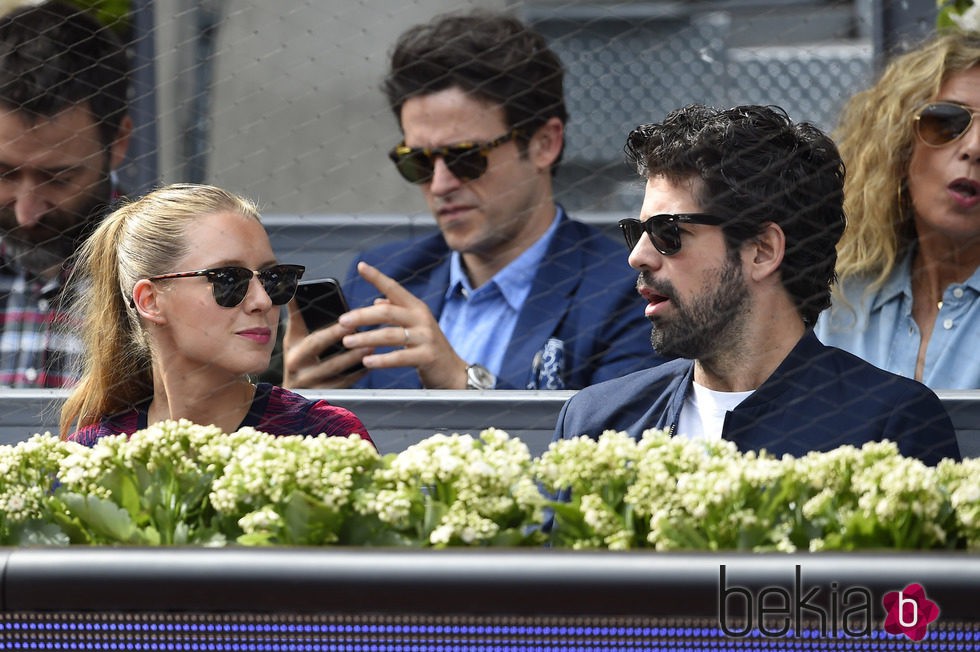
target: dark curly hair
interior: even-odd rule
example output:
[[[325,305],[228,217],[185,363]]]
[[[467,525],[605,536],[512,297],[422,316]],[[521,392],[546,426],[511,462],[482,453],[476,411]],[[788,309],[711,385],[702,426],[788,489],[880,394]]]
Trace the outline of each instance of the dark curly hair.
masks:
[[[760,233],[765,223],[777,223],[785,234],[786,249],[781,267],[781,279],[805,323],[812,327],[821,311],[830,306],[830,290],[836,262],[836,246],[846,226],[843,204],[844,165],[833,141],[816,127],[806,122],[794,124],[782,108],[771,106],[738,106],[725,111],[692,104],[669,113],[662,123],[639,125],[629,135],[624,149],[642,177],[662,176],[676,183],[693,178],[702,180],[699,202],[703,211],[728,219],[722,227],[730,252]]]
[[[109,147],[116,138],[127,110],[128,75],[129,67],[125,50],[113,32],[79,8],[60,2],[47,2],[37,5],[20,8],[0,17],[0,104],[24,114],[32,120],[52,117],[66,108],[77,105],[87,105],[98,127],[103,146]]]
[[[520,130],[518,141],[524,148],[530,137],[551,117],[558,117],[564,124],[568,119],[563,90],[564,68],[559,58],[549,47],[544,38],[510,15],[478,10],[465,13],[449,13],[436,17],[432,22],[414,26],[400,36],[391,54],[389,71],[382,85],[392,111],[400,123],[401,109],[407,99],[456,87],[480,99],[502,106],[508,126]]]

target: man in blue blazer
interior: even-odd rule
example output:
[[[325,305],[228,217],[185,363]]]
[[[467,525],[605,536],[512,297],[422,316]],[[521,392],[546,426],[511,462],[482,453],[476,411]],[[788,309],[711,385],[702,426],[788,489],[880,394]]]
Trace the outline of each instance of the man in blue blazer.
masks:
[[[635,274],[628,268],[621,248],[591,226],[572,220],[558,207],[558,223],[547,252],[535,271],[531,287],[506,346],[502,363],[496,374],[496,389],[577,389],[628,373],[658,362],[652,354],[641,306],[635,291]],[[392,243],[363,254],[358,258],[381,268],[388,275],[402,280],[402,287],[424,303],[433,316],[443,312],[450,282],[451,252],[440,233],[410,243]],[[414,367],[377,368],[365,377],[364,387],[420,387],[419,376]],[[345,285],[351,305],[369,305],[379,291],[355,272]]]
[[[576,389],[650,366],[662,361],[649,346],[640,298],[635,293],[635,277],[619,248],[594,227],[571,220],[554,201],[552,182],[564,145],[563,65],[542,37],[509,15],[478,11],[465,14],[448,14],[408,30],[396,42],[384,88],[405,139],[388,153],[403,179],[418,185],[439,226],[438,235],[389,244],[359,255],[344,285],[352,308],[336,324],[307,335],[293,309],[284,339],[284,384],[291,387],[338,387],[476,389]],[[321,352],[340,341],[348,351],[321,359]],[[346,372],[359,361],[367,369],[354,373]]]
[[[644,313],[653,325],[651,341],[660,354],[679,359],[587,388],[570,399],[560,412],[555,439],[586,435],[596,437],[609,428],[638,437],[649,428],[667,429],[676,436],[734,440],[740,449],[795,455],[886,439],[896,442],[901,452],[932,464],[945,457],[959,459],[953,427],[938,397],[922,384],[884,371],[844,351],[822,345],[811,331],[819,313],[828,306],[838,243],[846,224],[843,209],[844,166],[832,141],[808,123],[793,124],[779,107],[744,106],[722,111],[694,105],[670,113],[662,123],[642,125],[631,132],[625,149],[647,181],[641,218],[620,221],[630,251],[629,264],[640,272],[637,290],[647,303]]]

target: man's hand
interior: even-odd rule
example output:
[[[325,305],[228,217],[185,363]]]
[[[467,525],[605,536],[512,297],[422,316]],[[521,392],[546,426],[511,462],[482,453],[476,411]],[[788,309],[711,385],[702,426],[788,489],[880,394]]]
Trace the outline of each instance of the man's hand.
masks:
[[[363,358],[363,364],[368,368],[416,367],[424,388],[437,389],[465,389],[467,362],[458,356],[442,332],[437,321],[425,303],[413,295],[396,281],[362,260],[357,268],[359,274],[378,289],[385,298],[379,299],[371,306],[353,310],[341,316],[338,324],[347,334],[343,336],[343,345],[349,349],[362,350],[380,347],[400,347],[396,350],[380,354],[371,353]],[[356,331],[359,327],[381,326],[365,331]]]
[[[367,354],[372,353],[371,349],[353,349],[321,360],[319,355],[353,331],[337,323],[310,333],[303,320],[295,300],[288,303],[288,319],[283,339],[283,386],[287,388],[347,388],[365,375],[366,371],[343,373],[357,364]]]

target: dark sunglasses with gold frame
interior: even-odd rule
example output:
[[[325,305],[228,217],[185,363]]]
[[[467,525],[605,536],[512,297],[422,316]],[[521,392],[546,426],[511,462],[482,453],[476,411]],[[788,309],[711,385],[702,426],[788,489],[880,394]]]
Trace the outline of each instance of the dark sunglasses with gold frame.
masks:
[[[486,142],[463,142],[443,147],[429,148],[411,148],[402,143],[391,150],[388,155],[403,178],[410,183],[417,184],[428,183],[433,178],[436,160],[441,157],[449,171],[461,181],[472,181],[486,173],[488,162],[487,155],[492,150],[512,140],[520,134],[520,130],[515,129],[497,138]]]

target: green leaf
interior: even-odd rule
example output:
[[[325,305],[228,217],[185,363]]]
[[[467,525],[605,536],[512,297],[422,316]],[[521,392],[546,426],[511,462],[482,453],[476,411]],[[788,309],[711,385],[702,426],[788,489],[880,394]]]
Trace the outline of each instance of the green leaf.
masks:
[[[327,507],[324,503],[301,491],[295,491],[290,494],[282,514],[285,524],[284,543],[295,545],[313,545],[336,542],[338,538],[338,532],[344,516]]]
[[[425,498],[425,510],[422,522],[422,529],[420,538],[428,542],[429,536],[439,524],[448,511],[448,505],[427,495]]]
[[[137,530],[138,542],[140,545],[159,546],[161,545],[161,536],[158,530],[151,525]]]
[[[671,542],[673,542],[675,547],[688,550],[714,550],[718,546],[711,546],[712,539],[710,535],[706,536],[704,531],[685,521],[678,523],[674,523],[662,528],[663,532]]]
[[[425,543],[404,533],[394,529],[388,524],[381,521],[374,515],[365,515],[355,514],[346,520],[338,539],[337,543],[342,545],[369,546],[420,547]]]
[[[14,544],[19,546],[40,545],[67,545],[71,543],[68,535],[55,523],[46,523],[39,521],[29,521],[20,527],[14,536]]]
[[[91,544],[95,543],[90,532],[82,525],[78,518],[68,512],[66,507],[60,511],[52,512],[51,516],[52,520],[67,536],[70,544]]]
[[[92,541],[103,543],[132,543],[135,538],[139,539],[137,531],[129,512],[109,500],[94,496],[84,496],[72,493],[65,493],[60,498],[72,513],[78,518],[82,525],[92,532],[97,537],[105,541]]]
[[[171,541],[172,545],[185,545],[190,543],[190,526],[185,522],[179,522],[175,525]]]
[[[554,523],[551,535],[554,542],[559,545],[593,537],[595,534],[590,526],[585,523],[581,510],[580,503],[576,498],[571,503],[555,502],[549,502],[549,507],[554,511]]]
[[[498,546],[510,547],[539,545],[543,543],[547,540],[547,535],[538,528],[530,529],[518,527],[501,530],[494,536],[487,541],[486,545],[497,547]]]
[[[137,486],[133,475],[118,468],[113,468],[102,477],[102,485],[110,491],[115,504],[127,511],[132,518],[138,520],[142,512],[141,493]]]
[[[236,539],[237,543],[246,546],[255,546],[259,547],[276,545],[278,542],[273,533],[265,532],[255,532],[251,533],[243,534]]]

